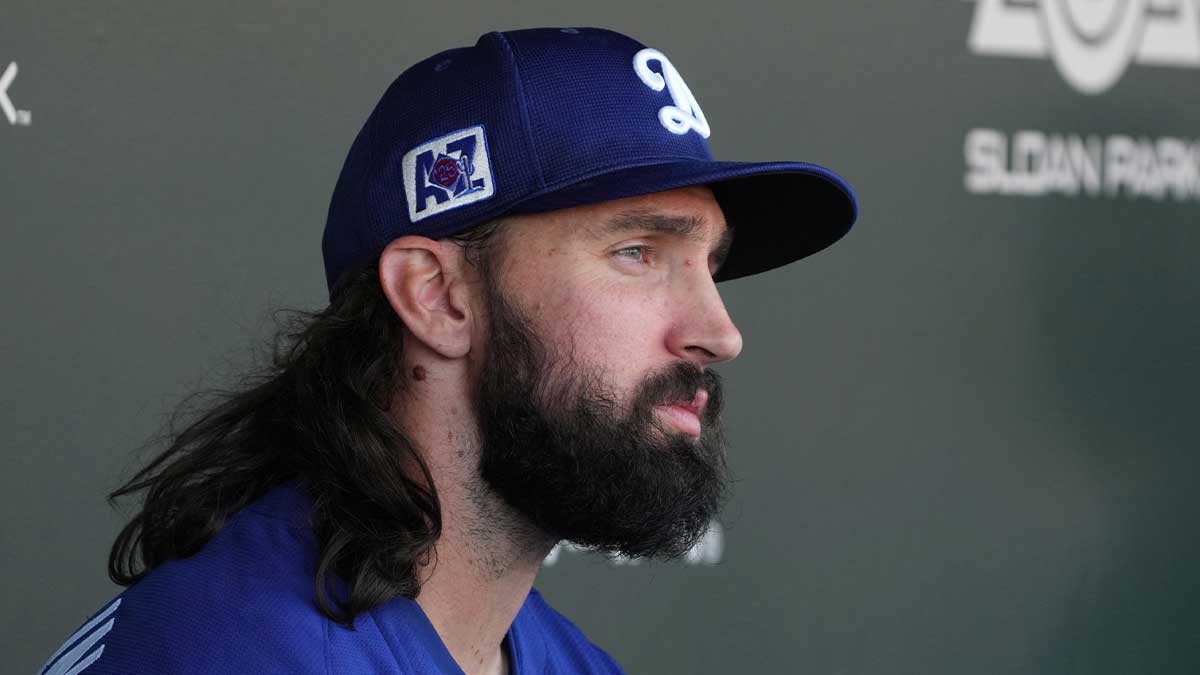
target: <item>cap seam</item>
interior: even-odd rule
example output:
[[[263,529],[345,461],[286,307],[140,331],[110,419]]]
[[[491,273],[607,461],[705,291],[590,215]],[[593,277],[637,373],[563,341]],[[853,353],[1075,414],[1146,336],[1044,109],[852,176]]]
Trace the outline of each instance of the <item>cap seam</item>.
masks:
[[[536,153],[532,138],[532,131],[520,67],[516,52],[516,48],[503,32],[496,32],[498,37],[513,65],[513,79],[517,97],[517,105],[521,120],[522,129],[527,153],[532,160],[536,172],[538,185],[544,189],[546,185],[544,174],[539,155]]]
[[[604,174],[621,170],[653,166],[661,164],[667,164],[677,161],[694,161],[695,158],[685,156],[659,155],[652,160],[644,162],[621,162],[608,165],[580,174],[561,179],[552,183],[543,185],[543,190],[552,190]],[[525,197],[541,196],[540,192]]]

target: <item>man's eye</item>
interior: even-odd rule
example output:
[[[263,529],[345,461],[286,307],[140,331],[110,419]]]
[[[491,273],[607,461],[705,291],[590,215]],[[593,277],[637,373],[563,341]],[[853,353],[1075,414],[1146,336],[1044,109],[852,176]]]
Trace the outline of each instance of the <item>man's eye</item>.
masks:
[[[647,258],[652,251],[648,246],[637,245],[623,248],[615,251],[614,255],[636,262],[645,262]]]

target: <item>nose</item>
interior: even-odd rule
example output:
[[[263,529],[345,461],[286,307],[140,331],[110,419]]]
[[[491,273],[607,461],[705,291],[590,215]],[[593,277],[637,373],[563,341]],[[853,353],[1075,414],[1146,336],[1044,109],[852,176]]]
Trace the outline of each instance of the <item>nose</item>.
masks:
[[[676,307],[676,319],[668,338],[668,349],[677,356],[703,367],[731,360],[739,354],[743,345],[742,336],[730,317],[713,280],[706,274],[700,274],[695,281],[682,290],[682,296]]]

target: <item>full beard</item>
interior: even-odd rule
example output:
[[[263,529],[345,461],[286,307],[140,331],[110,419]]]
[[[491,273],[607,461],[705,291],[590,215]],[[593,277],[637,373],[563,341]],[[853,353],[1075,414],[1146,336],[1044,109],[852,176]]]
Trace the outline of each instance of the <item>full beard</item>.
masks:
[[[719,420],[722,403],[720,376],[682,360],[645,378],[627,404],[622,405],[615,393],[604,385],[601,369],[591,369],[551,352],[532,330],[530,321],[505,299],[494,283],[489,283],[491,337],[481,373],[476,402],[480,433],[480,470],[483,483],[535,528],[553,540],[567,540],[579,546],[632,557],[678,559],[696,544],[725,500],[727,485],[724,439]],[[699,438],[688,436],[663,423],[654,412],[655,406],[690,401],[700,387],[710,395],[701,416],[702,430]]]

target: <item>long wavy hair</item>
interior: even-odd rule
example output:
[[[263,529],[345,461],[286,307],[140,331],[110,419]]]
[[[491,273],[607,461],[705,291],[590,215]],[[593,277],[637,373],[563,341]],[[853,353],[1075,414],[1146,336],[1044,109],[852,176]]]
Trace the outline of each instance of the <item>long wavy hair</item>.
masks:
[[[200,551],[235,513],[279,484],[297,478],[304,481],[313,498],[312,522],[319,551],[314,584],[319,611],[330,619],[351,628],[355,616],[397,596],[415,597],[420,589],[418,570],[429,563],[442,526],[438,494],[421,453],[388,416],[391,401],[406,379],[402,371],[403,325],[382,292],[376,267],[370,266],[356,273],[321,312],[288,311],[270,345],[268,362],[243,377],[233,388],[202,391],[187,398],[175,412],[161,440],[167,447],[107,498],[114,508],[118,499],[145,491],[140,511],[120,531],[109,553],[108,574],[115,583],[128,587],[168,560],[188,557]],[[453,237],[470,265],[487,266],[500,222],[494,221]],[[345,598],[334,596],[333,574],[345,581]]]

